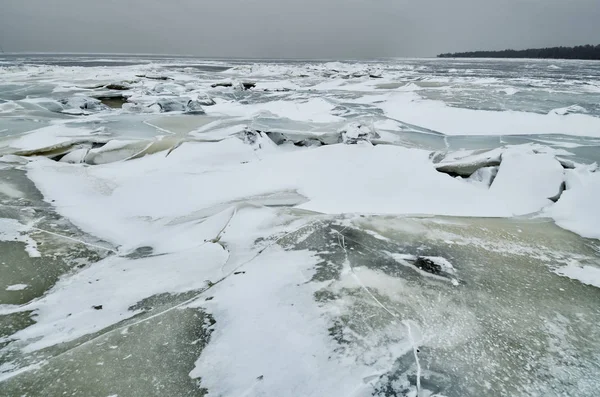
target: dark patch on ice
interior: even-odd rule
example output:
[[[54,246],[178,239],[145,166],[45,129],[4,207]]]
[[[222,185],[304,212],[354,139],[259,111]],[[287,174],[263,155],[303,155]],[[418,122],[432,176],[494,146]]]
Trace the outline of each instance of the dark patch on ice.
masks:
[[[481,168],[492,167],[497,167],[501,165],[501,158],[490,158],[485,160],[477,161],[453,162],[448,164],[440,163],[436,166],[436,171],[447,174],[453,177],[459,176],[468,178]]]
[[[128,84],[124,83],[113,83],[106,85],[104,88],[111,90],[123,91],[128,90],[131,88]]]
[[[153,251],[153,247],[149,246],[144,246],[136,248],[134,251],[124,256],[127,258],[130,259],[139,259],[148,257],[153,255],[154,249]]]
[[[418,257],[415,262],[414,265],[421,270],[433,274],[438,275],[442,273],[442,266],[429,259],[422,257]]]
[[[554,196],[547,198],[550,200],[555,203],[557,203],[560,199],[562,196],[562,195],[567,188],[566,182],[564,180],[559,187],[559,189],[558,193]]]
[[[123,104],[127,103],[128,99],[124,96],[120,95],[114,95],[109,96],[95,96],[96,100],[97,99],[103,104],[109,107],[109,108],[116,109],[122,108]]]
[[[556,157],[556,159],[561,165],[564,169],[574,169],[576,168],[576,164],[572,161]]]
[[[318,302],[325,303],[329,301],[333,301],[339,299],[340,297],[331,291],[326,289],[324,289],[318,291],[314,293],[315,298]]]
[[[217,82],[219,83],[214,83],[210,86],[213,88],[222,87],[227,88],[234,87],[235,84],[232,82]],[[249,90],[256,87],[256,83],[250,82],[243,82],[238,84],[244,90]]]
[[[242,133],[242,140],[247,144],[252,145],[256,144],[259,139],[259,138],[263,136],[263,132],[257,130],[253,130],[247,129]]]
[[[35,324],[34,315],[34,311],[27,311],[23,312],[18,312],[4,315],[0,315],[0,362],[10,362],[5,356],[7,352],[3,351],[4,348],[14,341],[10,336],[19,331]]]
[[[128,308],[129,311],[138,311],[149,312],[157,308],[176,302],[185,301],[199,294],[197,290],[179,294],[166,293],[158,294],[147,298],[133,305]]]
[[[293,90],[289,88],[280,88],[268,89],[266,88],[261,91],[266,92],[289,92]]]
[[[292,139],[286,135],[282,133],[278,132],[268,132],[264,133],[277,145],[282,145],[288,143],[290,143],[298,147],[315,147],[329,144],[317,138],[296,139]]]
[[[152,80],[162,80],[160,81],[172,80],[172,78],[166,76],[156,75],[136,75],[136,77],[140,78],[144,78]]]
[[[229,82],[222,82],[220,83],[215,83],[211,85],[212,88],[223,87],[232,87],[233,85],[233,83]]]
[[[103,309],[103,305],[95,305],[91,307],[95,310],[101,310]]]
[[[403,397],[416,396],[417,386],[417,368],[413,350],[398,358],[389,372],[380,377],[376,384],[372,395],[376,397]],[[421,394],[431,396],[437,395],[452,396],[457,396],[449,390],[452,386],[452,379],[449,375],[423,368],[423,363],[421,363],[422,368],[420,380]],[[422,347],[423,352],[428,353],[427,347]]]
[[[87,336],[34,353],[18,362],[19,368],[33,363],[36,358],[47,363],[42,368],[24,372],[9,379],[2,383],[3,395],[11,396],[32,395],[40,396],[79,395],[99,396],[120,395],[130,395],[133,389],[135,395],[158,396],[204,397],[209,391],[202,387],[201,379],[192,379],[188,374],[194,369],[196,361],[209,342],[216,322],[211,315],[199,309],[184,308],[177,310],[167,310],[182,299],[191,298],[190,293],[177,296],[163,297],[167,300],[163,304],[157,303],[156,309],[138,315],[93,335]]]
[[[329,332],[329,336],[340,345],[346,345],[350,344],[350,341],[344,338],[344,326],[342,322],[336,321],[333,326],[328,329]],[[344,317],[346,316],[341,316]]]
[[[49,156],[48,158],[54,161],[59,162],[60,162],[61,159],[66,156],[69,152],[64,152],[66,153],[62,153],[55,156]]]

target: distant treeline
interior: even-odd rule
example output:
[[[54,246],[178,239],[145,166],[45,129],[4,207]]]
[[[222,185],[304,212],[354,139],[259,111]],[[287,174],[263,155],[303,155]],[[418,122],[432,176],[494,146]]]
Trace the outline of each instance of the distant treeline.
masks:
[[[509,49],[500,51],[480,51],[453,53],[447,53],[438,55],[439,58],[530,58],[553,59],[568,59],[591,60],[600,60],[600,45],[582,45],[584,46],[566,47],[559,47],[519,50],[513,50]]]

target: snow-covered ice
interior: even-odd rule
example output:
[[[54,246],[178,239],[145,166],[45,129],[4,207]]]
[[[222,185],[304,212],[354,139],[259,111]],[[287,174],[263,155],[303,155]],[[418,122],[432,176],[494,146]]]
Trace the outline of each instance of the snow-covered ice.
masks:
[[[595,63],[566,61],[390,60],[351,62],[217,61],[182,58],[138,58],[129,66],[114,66],[120,59],[36,56],[0,64],[0,289],[0,395],[35,395],[346,396],[595,396],[600,386],[597,298],[600,286],[600,106],[600,68]]]

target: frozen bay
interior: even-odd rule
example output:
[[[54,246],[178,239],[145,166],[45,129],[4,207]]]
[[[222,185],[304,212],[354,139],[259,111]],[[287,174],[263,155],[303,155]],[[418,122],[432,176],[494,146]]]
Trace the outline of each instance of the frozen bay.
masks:
[[[600,173],[600,67],[596,62],[507,60],[384,60],[365,62],[202,60],[192,58],[26,56],[0,59],[0,395],[165,396],[595,396],[600,388],[600,308]]]

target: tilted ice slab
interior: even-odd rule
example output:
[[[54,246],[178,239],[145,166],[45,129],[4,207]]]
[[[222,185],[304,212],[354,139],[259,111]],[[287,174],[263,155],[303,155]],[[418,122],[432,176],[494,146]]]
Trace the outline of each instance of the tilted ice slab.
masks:
[[[535,212],[551,204],[550,197],[556,196],[564,179],[564,170],[558,161],[551,154],[515,153],[509,153],[502,155],[502,163],[489,191],[509,206],[516,215],[522,215]]]
[[[600,239],[600,209],[598,205],[598,201],[600,197],[600,174],[596,164],[589,166],[585,166],[570,170],[565,170],[566,182],[566,189],[562,194],[560,200],[554,205],[548,208],[545,213],[553,218],[559,226],[572,231],[584,237],[591,238]]]
[[[19,152],[35,151],[41,149],[45,149],[49,150],[83,141],[93,141],[97,136],[99,130],[93,130],[88,128],[84,128],[72,126],[67,126],[64,124],[56,124],[31,131],[12,140],[8,141],[8,146]]]

